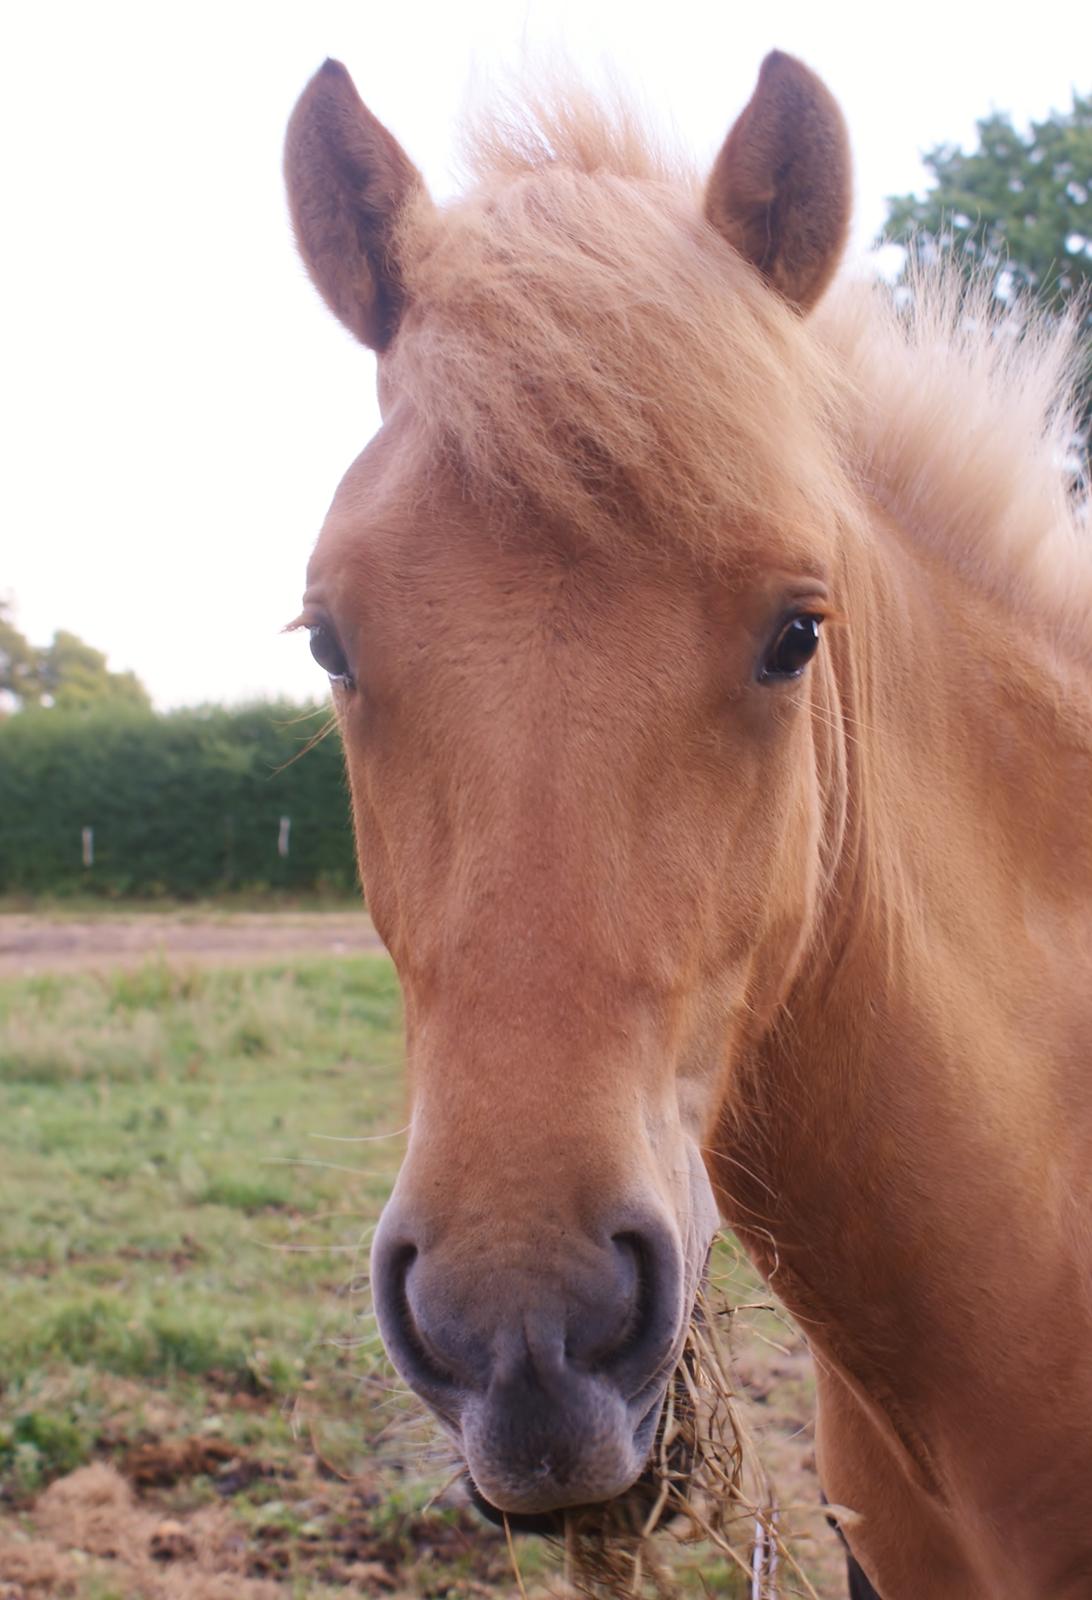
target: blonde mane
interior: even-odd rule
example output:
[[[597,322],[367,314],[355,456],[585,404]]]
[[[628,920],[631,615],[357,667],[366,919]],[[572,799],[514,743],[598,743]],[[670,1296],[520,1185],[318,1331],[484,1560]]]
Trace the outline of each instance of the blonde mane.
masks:
[[[819,523],[832,530],[855,519],[868,495],[979,583],[1088,636],[1092,543],[1079,527],[1066,486],[1074,378],[1080,355],[1077,329],[1028,312],[999,315],[985,286],[966,291],[951,271],[921,275],[902,304],[886,285],[841,282],[806,321],[780,301],[702,220],[696,172],[651,136],[624,101],[604,104],[571,83],[476,120],[467,140],[467,165],[477,183],[467,196],[439,210],[423,199],[408,212],[398,244],[410,308],[390,362],[392,388],[409,393],[436,455],[455,467],[501,523],[532,509],[539,523],[592,543],[640,538],[652,551],[679,540],[705,559],[740,559],[740,538],[775,526],[782,541]]]
[[[858,481],[901,523],[992,592],[1057,621],[1078,640],[1089,641],[1089,608],[1092,603],[1092,528],[1083,527],[1071,487],[1077,389],[1084,352],[1078,316],[1052,320],[1031,304],[1000,307],[987,280],[968,284],[953,266],[943,262],[916,271],[900,294],[877,282],[839,281],[815,315],[816,331],[827,343],[852,398],[850,438]]]

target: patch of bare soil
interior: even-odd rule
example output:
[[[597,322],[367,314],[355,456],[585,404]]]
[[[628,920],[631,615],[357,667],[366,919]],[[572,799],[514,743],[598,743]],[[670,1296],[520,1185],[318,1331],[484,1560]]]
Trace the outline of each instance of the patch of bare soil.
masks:
[[[0,1535],[0,1564],[11,1600],[56,1600],[76,1594],[92,1574],[117,1593],[149,1600],[279,1600],[278,1585],[247,1574],[247,1539],[230,1514],[220,1506],[203,1507],[181,1521],[164,1518],[160,1511],[140,1505],[129,1484],[112,1466],[96,1462],[54,1482],[36,1501],[30,1518],[32,1534],[20,1539],[8,1532]]]
[[[28,1509],[17,1532],[11,1523],[0,1529],[0,1600],[68,1600],[93,1588],[130,1600],[285,1600],[286,1595],[319,1584],[360,1596],[439,1595],[468,1600],[505,1593],[512,1581],[504,1543],[466,1510],[449,1511],[443,1516],[385,1510],[379,1492],[365,1483],[324,1482],[310,1457],[290,1474],[292,1495],[239,1514],[230,1499],[262,1476],[287,1476],[216,1440],[193,1439],[137,1447],[116,1466],[98,1461],[52,1483]],[[196,1496],[184,1487],[198,1474],[210,1481],[215,1500]]]
[[[305,955],[348,956],[382,949],[382,944],[364,910],[330,912],[222,913],[207,917],[149,912],[129,917],[110,914],[100,918],[62,919],[28,913],[0,913],[0,977],[138,966],[159,958],[203,966],[256,963]]]

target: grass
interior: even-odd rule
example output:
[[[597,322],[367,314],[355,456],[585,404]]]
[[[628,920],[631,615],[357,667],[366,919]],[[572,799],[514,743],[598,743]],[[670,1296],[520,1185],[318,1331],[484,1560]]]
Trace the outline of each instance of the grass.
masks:
[[[0,1326],[0,1367],[7,1385],[24,1382],[53,1359],[128,1375],[251,1371],[266,1361],[280,1368],[320,1335],[320,1312],[340,1272],[347,1276],[400,1160],[399,1138],[370,1142],[366,1164],[316,1135],[372,1135],[399,1128],[400,1100],[397,986],[386,960],[365,958],[261,971],[180,971],[160,963],[108,976],[46,977],[0,987],[0,1255],[7,1269],[6,1314]]]
[[[368,1236],[401,1158],[403,1113],[398,986],[384,957],[366,957],[251,970],[182,970],[159,962],[110,975],[46,976],[0,986],[0,1240],[4,1314],[0,1322],[0,1511],[17,1518],[52,1480],[94,1459],[120,1460],[140,1442],[176,1440],[211,1429],[261,1464],[262,1474],[232,1502],[245,1526],[258,1517],[262,1544],[308,1520],[290,1509],[298,1496],[291,1487],[279,1495],[282,1512],[268,1510],[270,1474],[293,1473],[313,1489],[304,1456],[357,1483],[388,1469],[398,1494],[381,1496],[387,1521],[410,1518],[404,1479],[426,1485],[429,1473],[412,1459],[426,1447],[391,1431],[391,1389],[373,1326],[360,1318]],[[330,1136],[368,1138],[360,1147],[328,1142]],[[190,1480],[183,1498],[203,1491]]]
[[[158,960],[125,972],[38,977],[0,985],[0,1568],[34,1550],[52,1501],[77,1470],[111,1462],[136,1488],[130,1544],[148,1543],[144,1509],[219,1529],[209,1562],[232,1561],[231,1600],[267,1600],[267,1594],[311,1600],[349,1591],[462,1597],[515,1593],[503,1540],[460,1509],[425,1510],[450,1470],[431,1429],[392,1384],[369,1312],[365,1272],[370,1232],[401,1161],[405,1117],[398,990],[390,963],[380,955],[235,969],[184,969]],[[71,1595],[74,1600],[160,1600],[161,1559],[131,1571],[96,1557],[93,1532],[69,1576],[26,1586],[36,1600]],[[528,1591],[541,1590],[553,1558],[536,1542],[520,1541],[520,1566]],[[169,1600],[221,1600],[212,1578],[185,1586],[175,1563]],[[736,1595],[733,1576],[711,1559],[695,1592]]]

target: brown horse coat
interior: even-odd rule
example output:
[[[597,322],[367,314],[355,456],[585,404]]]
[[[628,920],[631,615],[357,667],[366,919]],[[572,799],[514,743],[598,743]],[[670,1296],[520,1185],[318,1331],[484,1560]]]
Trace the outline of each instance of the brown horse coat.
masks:
[[[518,1517],[616,1494],[641,1470],[719,1209],[807,1332],[819,1374],[819,1467],[830,1500],[859,1512],[847,1535],[883,1600],[1064,1600],[1092,1593],[1092,558],[1071,514],[1061,470],[1068,333],[1004,329],[945,280],[919,283],[905,313],[882,291],[829,286],[847,233],[849,172],[844,126],[830,95],[801,64],[775,53],[702,190],[623,113],[607,117],[574,90],[476,133],[477,187],[443,210],[334,62],[308,85],[288,130],[288,189],[303,258],[333,311],[379,354],[384,426],[339,487],[310,568],[303,621],[336,687],[367,899],[404,983],[413,1118],[408,1157],[375,1245],[376,1304],[391,1355],[459,1441],[482,1499]]]

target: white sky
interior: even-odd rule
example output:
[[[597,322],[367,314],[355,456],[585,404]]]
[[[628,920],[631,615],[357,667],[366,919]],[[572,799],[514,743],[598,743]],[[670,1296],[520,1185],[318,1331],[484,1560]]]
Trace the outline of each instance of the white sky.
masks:
[[[0,492],[0,592],[14,594],[20,626],[38,643],[63,626],[109,652],[112,667],[136,669],[161,706],[274,693],[321,694],[324,681],[301,639],[277,631],[297,611],[305,560],[339,476],[376,426],[372,358],[329,317],[296,262],[279,177],[283,127],[299,89],[327,53],[345,60],[369,106],[391,127],[438,195],[451,192],[452,127],[470,77],[483,86],[530,46],[562,47],[589,74],[607,61],[708,160],[750,92],[762,55],[774,45],[799,54],[822,74],[845,108],[856,154],[858,248],[882,226],[885,195],[923,186],[919,152],[941,141],[969,142],[975,119],[996,107],[1024,120],[1064,106],[1092,77],[1092,13],[1085,0],[1060,0],[1045,13],[926,0],[898,7],[869,0],[782,0],[776,7],[679,0],[646,5],[618,0],[265,0],[189,0],[189,4],[36,1],[6,8],[0,43],[0,114],[5,232],[0,352],[5,417]]]

